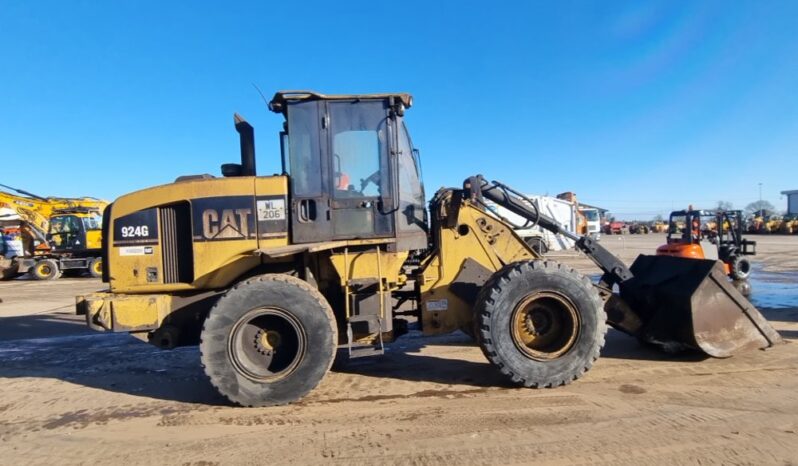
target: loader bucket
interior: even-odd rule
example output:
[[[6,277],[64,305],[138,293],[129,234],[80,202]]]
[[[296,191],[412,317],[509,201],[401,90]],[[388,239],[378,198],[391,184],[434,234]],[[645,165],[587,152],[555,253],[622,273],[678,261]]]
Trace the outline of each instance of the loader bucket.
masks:
[[[758,348],[763,349],[782,341],[779,335],[759,312],[731,283],[724,272],[722,263],[718,261],[662,256],[640,255],[630,267],[634,277],[620,286],[620,296],[639,317],[643,323],[637,335],[647,341],[672,350],[688,347],[702,351],[710,356],[721,358],[730,356],[738,350]]]

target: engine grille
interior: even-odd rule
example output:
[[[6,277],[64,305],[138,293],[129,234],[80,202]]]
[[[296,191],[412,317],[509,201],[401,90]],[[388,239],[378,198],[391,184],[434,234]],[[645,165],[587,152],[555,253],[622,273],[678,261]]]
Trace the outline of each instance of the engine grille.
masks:
[[[163,283],[191,283],[193,279],[193,259],[190,210],[188,202],[159,208],[163,267]]]

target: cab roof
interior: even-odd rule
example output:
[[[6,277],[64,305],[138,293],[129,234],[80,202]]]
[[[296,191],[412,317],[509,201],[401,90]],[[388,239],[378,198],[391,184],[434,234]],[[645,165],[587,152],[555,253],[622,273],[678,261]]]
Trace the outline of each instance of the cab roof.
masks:
[[[269,109],[276,113],[283,113],[285,109],[285,104],[289,102],[320,100],[383,100],[388,99],[393,101],[392,104],[397,104],[401,103],[406,108],[411,108],[413,101],[412,95],[405,93],[389,93],[367,94],[344,94],[328,95],[308,90],[285,90],[281,91],[277,91],[269,103]]]

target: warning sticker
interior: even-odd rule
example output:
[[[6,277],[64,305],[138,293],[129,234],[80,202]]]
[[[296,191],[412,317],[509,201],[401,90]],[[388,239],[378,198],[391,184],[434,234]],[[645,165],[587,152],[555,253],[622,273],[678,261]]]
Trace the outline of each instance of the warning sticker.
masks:
[[[433,300],[427,301],[426,306],[427,310],[431,312],[440,311],[446,311],[448,308],[448,299],[441,299],[439,300]]]
[[[121,256],[133,256],[148,255],[153,254],[153,247],[147,246],[129,246],[127,247],[120,247],[119,252]]]

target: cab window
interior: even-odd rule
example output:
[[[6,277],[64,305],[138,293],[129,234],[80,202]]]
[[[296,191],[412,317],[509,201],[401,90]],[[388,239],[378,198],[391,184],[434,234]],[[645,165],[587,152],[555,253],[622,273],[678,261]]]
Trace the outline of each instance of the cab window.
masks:
[[[374,131],[353,130],[340,132],[333,136],[333,153],[334,185],[336,197],[347,197],[353,195],[360,197],[375,197],[379,195],[379,146],[378,133]]]
[[[52,219],[50,225],[50,236],[56,247],[63,248],[70,248],[76,246],[82,232],[82,222],[75,215],[64,215]]]
[[[102,216],[98,215],[93,215],[82,218],[84,229],[87,231],[101,230],[102,220]]]
[[[386,113],[383,102],[361,102],[335,102],[330,105],[333,190],[333,198],[370,197],[377,197],[383,194],[383,186],[388,180],[383,175],[383,153],[387,148]]]
[[[419,162],[416,157],[405,125],[402,121],[399,127],[399,152],[398,156],[399,178],[400,216],[399,228],[405,230],[424,225],[424,192],[421,180]]]
[[[294,194],[302,196],[318,196],[322,193],[321,176],[321,169],[319,155],[319,128],[317,107],[315,102],[306,103],[293,105],[288,113],[289,136],[288,141],[288,160],[287,169],[291,176],[292,187]]]

